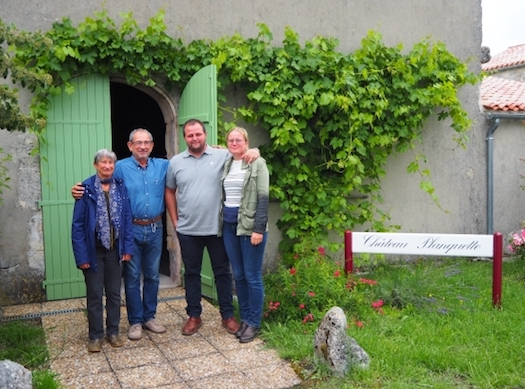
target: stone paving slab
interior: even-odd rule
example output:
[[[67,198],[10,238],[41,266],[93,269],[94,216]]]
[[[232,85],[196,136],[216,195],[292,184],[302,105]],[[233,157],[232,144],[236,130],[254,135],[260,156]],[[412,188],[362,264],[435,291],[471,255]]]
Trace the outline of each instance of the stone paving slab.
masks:
[[[5,307],[3,317],[10,317],[41,314],[42,321],[51,358],[51,369],[57,373],[64,387],[70,389],[123,388],[208,389],[281,389],[294,387],[301,381],[288,362],[281,359],[275,351],[265,347],[264,342],[260,338],[244,345],[221,327],[221,318],[217,308],[203,299],[203,326],[193,336],[183,336],[180,331],[186,319],[184,293],[183,288],[168,288],[159,290],[159,299],[157,321],[167,327],[167,333],[156,334],[143,330],[143,338],[138,341],[128,340],[126,335],[129,328],[126,318],[126,308],[122,308],[122,318],[119,328],[126,345],[120,348],[113,348],[105,341],[101,353],[87,353],[88,328],[85,299],[74,299]]]

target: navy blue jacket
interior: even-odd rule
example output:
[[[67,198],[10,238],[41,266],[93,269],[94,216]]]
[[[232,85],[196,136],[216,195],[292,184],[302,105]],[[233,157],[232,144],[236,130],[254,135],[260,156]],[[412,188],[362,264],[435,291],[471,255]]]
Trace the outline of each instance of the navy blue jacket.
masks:
[[[94,190],[95,175],[88,178],[82,183],[85,189],[84,193],[81,199],[75,201],[72,224],[72,245],[77,267],[86,263],[90,264],[90,271],[97,272],[96,249],[95,245],[96,239],[96,212],[97,196]],[[121,223],[118,252],[120,260],[123,254],[134,254],[134,243],[132,217],[129,197],[123,181],[119,179],[115,179],[117,186],[117,190],[120,192],[122,200],[122,213],[120,216]]]

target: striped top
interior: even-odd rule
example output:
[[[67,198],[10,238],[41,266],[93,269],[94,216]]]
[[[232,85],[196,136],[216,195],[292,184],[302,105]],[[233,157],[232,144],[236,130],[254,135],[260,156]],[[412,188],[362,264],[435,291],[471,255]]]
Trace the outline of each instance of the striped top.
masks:
[[[242,164],[242,160],[234,160],[228,173],[225,179],[223,184],[225,193],[224,207],[239,207],[241,200],[242,188],[246,171],[241,169]]]

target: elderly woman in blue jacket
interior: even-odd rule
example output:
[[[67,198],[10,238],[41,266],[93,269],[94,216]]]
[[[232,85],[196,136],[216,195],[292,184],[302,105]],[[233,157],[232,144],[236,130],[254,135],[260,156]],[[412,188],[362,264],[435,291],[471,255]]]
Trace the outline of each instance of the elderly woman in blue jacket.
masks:
[[[94,166],[97,172],[82,183],[85,188],[82,198],[75,202],[72,223],[72,245],[77,267],[83,271],[86,284],[89,331],[88,352],[101,352],[104,331],[102,298],[105,290],[106,298],[106,333],[108,342],[114,347],[121,347],[125,342],[119,337],[120,307],[120,296],[122,272],[122,261],[129,261],[134,249],[132,218],[128,194],[122,181],[112,178],[117,158],[114,152],[102,148],[94,156]]]

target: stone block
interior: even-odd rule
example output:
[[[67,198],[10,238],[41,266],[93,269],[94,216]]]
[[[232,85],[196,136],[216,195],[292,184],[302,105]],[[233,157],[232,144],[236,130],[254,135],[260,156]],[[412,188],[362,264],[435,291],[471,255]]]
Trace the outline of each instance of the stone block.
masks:
[[[8,360],[0,361],[0,388],[4,389],[32,389],[32,373],[23,366],[15,362]]]
[[[316,359],[326,363],[335,375],[340,376],[346,375],[352,366],[363,368],[368,367],[370,359],[368,355],[359,345],[355,340],[348,335],[346,331],[347,323],[346,317],[343,310],[339,307],[333,307],[327,313],[319,325],[315,333],[314,342],[314,352]]]

